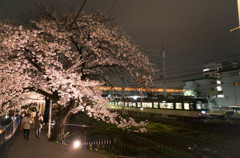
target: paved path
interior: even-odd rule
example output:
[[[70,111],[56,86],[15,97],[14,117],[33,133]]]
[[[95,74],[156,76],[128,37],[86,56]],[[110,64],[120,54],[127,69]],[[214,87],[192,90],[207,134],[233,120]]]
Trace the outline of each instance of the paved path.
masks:
[[[47,130],[45,129],[46,130],[42,130],[41,138],[37,139],[34,134],[34,130],[30,130],[29,140],[25,140],[23,137],[23,132],[21,132],[17,131],[16,135],[8,150],[7,157],[8,158],[109,158],[109,156],[104,154],[93,152],[88,150],[82,149],[73,150],[70,145],[64,145],[51,142],[48,142],[47,137]]]

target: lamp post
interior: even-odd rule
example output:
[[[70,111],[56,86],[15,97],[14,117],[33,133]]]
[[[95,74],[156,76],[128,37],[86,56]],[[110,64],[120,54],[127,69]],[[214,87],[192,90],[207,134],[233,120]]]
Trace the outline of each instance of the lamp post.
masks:
[[[50,98],[49,112],[49,118],[48,131],[48,138],[50,138],[51,134],[51,123],[52,109],[52,101]]]

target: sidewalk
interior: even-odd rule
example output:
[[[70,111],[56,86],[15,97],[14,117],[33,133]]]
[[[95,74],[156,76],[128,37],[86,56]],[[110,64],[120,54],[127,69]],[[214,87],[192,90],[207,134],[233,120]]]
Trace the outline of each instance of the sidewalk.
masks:
[[[47,137],[47,131],[46,129],[42,129],[41,138],[37,139],[35,136],[34,130],[32,128],[29,136],[29,140],[25,140],[23,137],[23,132],[21,132],[17,131],[16,135],[8,150],[7,157],[8,158],[60,158],[109,158],[109,156],[104,154],[93,152],[85,149],[81,149],[73,150],[70,145],[64,145],[51,142],[48,142]]]

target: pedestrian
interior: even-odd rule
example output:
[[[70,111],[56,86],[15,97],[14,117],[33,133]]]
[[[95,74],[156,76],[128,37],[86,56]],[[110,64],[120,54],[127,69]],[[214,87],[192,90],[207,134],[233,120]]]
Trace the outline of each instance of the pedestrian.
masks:
[[[34,117],[35,127],[35,133],[37,138],[40,138],[41,129],[42,127],[43,119],[39,114],[39,112],[37,112],[35,118]]]
[[[23,126],[23,133],[24,139],[28,140],[30,130],[32,122],[31,114],[29,113],[28,112],[24,118],[23,118],[21,123]]]

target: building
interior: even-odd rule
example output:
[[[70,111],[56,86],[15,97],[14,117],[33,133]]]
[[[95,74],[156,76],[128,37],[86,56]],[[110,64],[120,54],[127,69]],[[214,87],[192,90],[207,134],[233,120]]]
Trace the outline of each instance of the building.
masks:
[[[219,71],[231,68],[233,67],[234,63],[228,62],[209,62],[211,63],[206,63],[203,70],[203,76],[204,78],[207,77],[221,78],[221,76],[219,72]]]
[[[216,100],[216,103],[220,106],[240,106],[240,67],[236,68],[234,68],[220,71],[218,72],[222,74],[221,82],[223,82],[219,85],[222,87],[222,93],[218,94],[218,95],[215,100]]]
[[[184,95],[188,96],[205,97],[210,98],[208,99],[212,101],[214,107],[215,106],[221,107],[234,106],[240,106],[240,66],[239,68],[236,64],[230,63],[208,63],[210,64],[206,64],[204,69],[203,70],[203,78],[192,79],[190,80],[185,80],[185,88],[184,86],[185,91]]]
[[[185,82],[184,90],[185,89],[184,95],[187,96],[204,97],[211,99],[217,94],[216,85],[216,78],[211,78],[207,77],[209,78],[200,78],[188,80],[183,81]]]

